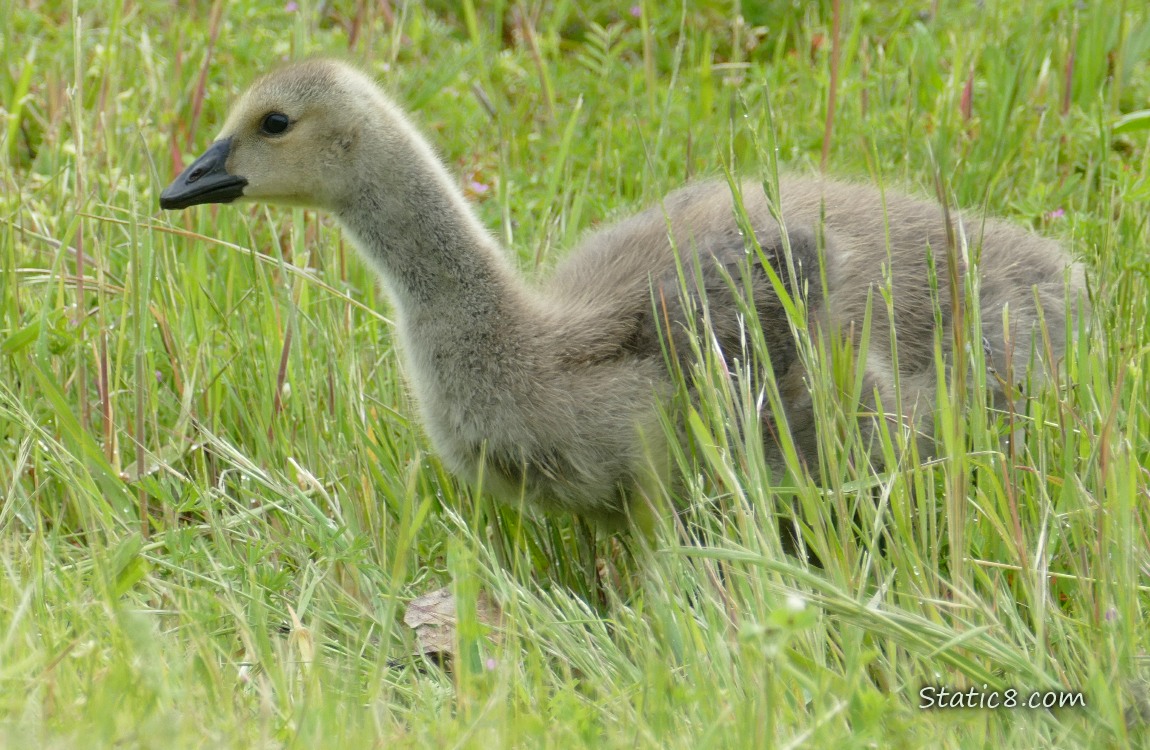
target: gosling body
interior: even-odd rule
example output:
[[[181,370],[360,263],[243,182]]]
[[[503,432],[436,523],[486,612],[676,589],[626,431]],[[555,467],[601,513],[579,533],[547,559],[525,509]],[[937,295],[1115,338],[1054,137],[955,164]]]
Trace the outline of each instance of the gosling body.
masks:
[[[374,266],[393,300],[405,366],[429,437],[449,470],[509,500],[615,523],[625,518],[633,498],[667,478],[665,435],[658,413],[674,389],[668,366],[691,365],[689,336],[702,329],[726,356],[742,356],[741,304],[727,280],[748,283],[785,406],[786,424],[804,461],[816,462],[816,429],[802,361],[777,292],[740,231],[729,184],[703,181],[668,195],[661,204],[588,235],[541,283],[527,283],[514,271],[505,252],[482,226],[425,140],[369,77],[342,63],[320,60],[287,66],[255,82],[237,102],[214,145],[163,192],[164,208],[241,199],[313,207],[333,212],[366,260]],[[742,184],[742,203],[764,254],[790,294],[803,294],[813,325],[859,335],[872,293],[872,320],[863,394],[877,394],[883,408],[922,433],[929,432],[933,404],[935,311],[929,282],[928,255],[933,252],[941,299],[947,300],[948,223],[939,204],[869,187],[787,176],[779,183],[780,226],[759,183]],[[980,251],[981,310],[990,363],[1000,373],[1024,371],[1041,307],[1056,357],[1063,349],[1067,268],[1074,297],[1082,288],[1082,273],[1059,244],[1002,221],[953,214],[950,228]],[[896,337],[897,369],[879,290],[890,268]],[[771,427],[763,442],[769,461],[782,464]],[[949,305],[941,305],[944,343],[950,340]],[[1011,332],[1003,330],[1003,307],[1010,309]]]

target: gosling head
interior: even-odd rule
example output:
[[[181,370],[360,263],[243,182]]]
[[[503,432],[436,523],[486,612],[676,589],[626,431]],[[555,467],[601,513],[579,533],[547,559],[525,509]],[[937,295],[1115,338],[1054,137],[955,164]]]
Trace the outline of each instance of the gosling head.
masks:
[[[385,97],[369,77],[345,64],[328,60],[315,60],[286,66],[255,81],[233,107],[215,142],[162,192],[159,203],[163,209],[180,209],[203,203],[227,203],[247,200],[317,208],[337,211],[355,198],[357,176],[364,164],[393,164],[391,151],[401,152],[399,135],[410,130],[402,113]]]

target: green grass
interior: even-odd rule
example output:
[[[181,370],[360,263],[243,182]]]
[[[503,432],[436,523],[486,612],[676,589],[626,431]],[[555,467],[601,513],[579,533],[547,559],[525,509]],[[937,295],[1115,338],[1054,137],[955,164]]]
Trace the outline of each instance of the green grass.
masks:
[[[1013,417],[1021,439],[1006,445],[1007,417],[975,408],[982,390],[939,397],[941,457],[878,472],[851,468],[852,427],[834,394],[852,389],[853,370],[810,342],[821,414],[842,427],[826,438],[827,489],[800,478],[781,489],[768,484],[755,442],[727,428],[756,398],[743,378],[711,366],[697,376],[713,384],[690,420],[686,525],[658,527],[648,543],[598,534],[569,518],[535,519],[498,507],[444,473],[421,432],[396,361],[386,299],[330,220],[312,212],[226,207],[159,213],[158,190],[210,141],[232,97],[252,78],[282,59],[325,53],[361,59],[410,110],[529,275],[552,264],[589,226],[634,209],[693,177],[731,172],[768,176],[773,162],[802,173],[821,164],[830,79],[831,3],[766,2],[741,9],[710,1],[684,12],[663,4],[449,4],[266,2],[95,2],[13,4],[0,7],[0,624],[0,747],[406,747],[1135,746],[1148,741],[1146,724],[1131,720],[1150,675],[1150,451],[1147,131],[1112,127],[1124,113],[1150,108],[1150,15],[1140,2],[941,3],[937,18],[920,13],[931,4],[843,3],[836,112],[826,163],[830,173],[934,194],[937,180],[960,205],[1003,215],[1064,240],[1089,267],[1096,320],[1068,355],[1057,384],[1038,390]],[[459,657],[450,673],[411,657],[415,638],[400,619],[407,600],[449,583],[459,594]],[[922,711],[920,686],[983,687],[1084,691],[1085,709]],[[507,631],[495,646],[469,611],[482,588],[503,604]],[[798,524],[822,568],[782,554],[779,527]]]

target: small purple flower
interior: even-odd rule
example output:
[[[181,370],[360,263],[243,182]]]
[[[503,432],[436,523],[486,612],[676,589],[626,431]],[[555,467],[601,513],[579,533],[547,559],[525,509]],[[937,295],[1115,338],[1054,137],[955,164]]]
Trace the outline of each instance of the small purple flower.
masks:
[[[630,15],[635,18],[640,18],[642,15],[642,5],[635,5],[630,8]]]
[[[290,0],[286,5],[284,9],[286,13],[293,13],[298,11],[299,7],[298,3],[293,0]]]
[[[1064,217],[1065,213],[1064,209],[1060,207],[1056,209],[1045,214],[1045,220],[1050,221],[1055,220]]]
[[[1117,609],[1115,607],[1111,607],[1106,610],[1104,616],[1105,622],[1113,622],[1117,619],[1118,615]]]
[[[497,665],[497,661],[493,658],[488,658],[485,663],[485,668],[489,671],[494,671]]]
[[[490,186],[476,180],[471,180],[469,187],[474,193],[480,195],[485,194],[490,188]]]

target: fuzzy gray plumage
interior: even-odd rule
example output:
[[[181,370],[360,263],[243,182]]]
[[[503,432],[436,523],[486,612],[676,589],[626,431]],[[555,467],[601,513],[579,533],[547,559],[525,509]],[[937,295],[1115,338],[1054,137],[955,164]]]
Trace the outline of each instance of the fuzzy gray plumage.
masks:
[[[227,173],[246,179],[241,199],[318,207],[334,213],[366,259],[377,269],[396,306],[398,330],[408,375],[430,439],[451,471],[474,482],[482,471],[487,487],[506,499],[618,523],[632,498],[668,479],[664,433],[657,406],[672,393],[666,350],[690,367],[690,332],[702,328],[700,290],[705,291],[707,333],[726,355],[742,357],[740,307],[727,280],[749,281],[792,436],[805,460],[815,462],[816,430],[804,369],[785,312],[763,268],[747,263],[748,246],[737,225],[731,189],[726,183],[702,182],[671,193],[661,204],[588,235],[548,277],[535,285],[521,281],[497,243],[481,226],[427,143],[370,79],[342,62],[314,61],[285,67],[255,82],[235,106],[219,138],[228,140]],[[863,394],[877,393],[886,411],[929,433],[935,386],[935,310],[928,281],[928,251],[938,271],[944,344],[952,341],[946,255],[950,241],[940,205],[869,187],[788,176],[779,183],[779,211],[786,224],[787,244],[760,185],[742,185],[743,207],[767,258],[791,291],[804,293],[813,327],[860,334],[870,295],[875,293]],[[981,321],[994,369],[1021,374],[1030,356],[1040,303],[1055,357],[1063,350],[1065,278],[1069,267],[1073,297],[1082,289],[1082,273],[1058,243],[997,220],[954,214],[951,227],[979,254]],[[885,306],[876,294],[890,268],[901,403],[895,403],[895,376]],[[280,135],[260,131],[270,112],[286,113],[292,126]],[[1002,310],[1009,307],[1013,361],[1008,361]],[[782,463],[769,430],[764,430],[767,459]],[[783,246],[789,244],[799,289],[792,288]]]

